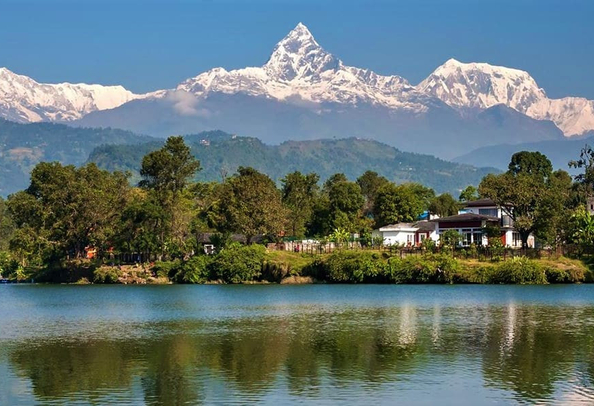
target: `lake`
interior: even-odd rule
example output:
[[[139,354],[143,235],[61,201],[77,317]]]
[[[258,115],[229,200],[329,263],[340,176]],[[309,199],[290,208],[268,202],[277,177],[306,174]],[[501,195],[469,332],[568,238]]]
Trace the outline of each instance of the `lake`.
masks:
[[[285,285],[222,286],[218,285],[118,286],[0,285],[0,404],[197,404],[366,404],[474,405],[519,404],[594,404],[594,285],[542,286]]]

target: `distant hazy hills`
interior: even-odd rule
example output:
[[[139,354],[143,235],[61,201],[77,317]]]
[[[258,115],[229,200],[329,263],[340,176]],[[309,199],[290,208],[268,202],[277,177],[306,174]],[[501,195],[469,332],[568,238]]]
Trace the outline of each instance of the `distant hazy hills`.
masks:
[[[194,155],[200,160],[202,168],[198,175],[198,180],[219,180],[234,173],[239,166],[251,166],[267,174],[278,182],[285,174],[298,170],[305,173],[316,172],[324,179],[337,172],[343,172],[351,179],[355,179],[367,170],[373,170],[396,182],[418,182],[433,188],[438,192],[450,192],[456,194],[469,184],[477,185],[485,174],[498,171],[492,168],[478,168],[449,162],[427,155],[402,152],[394,148],[376,141],[354,138],[331,140],[291,141],[275,146],[267,145],[255,138],[233,136],[219,131],[214,131],[187,136],[186,141],[191,147]],[[137,180],[141,159],[147,153],[160,147],[163,142],[150,142],[142,145],[118,145],[100,146],[91,153],[89,161],[97,163],[100,167],[112,170],[127,170],[133,172]]]
[[[91,151],[96,147],[103,144],[117,144],[124,143],[129,144],[149,142],[150,137],[140,136],[127,131],[111,129],[99,129],[73,128],[65,125],[46,123],[20,124],[0,119],[0,196],[5,196],[28,186],[30,170],[38,163],[42,161],[57,161],[67,164],[80,165],[86,161]]]
[[[480,148],[458,157],[453,160],[456,162],[472,165],[476,165],[494,167],[502,170],[506,170],[511,156],[516,152],[523,151],[539,151],[548,157],[551,161],[555,169],[562,169],[572,172],[568,167],[568,161],[579,159],[580,150],[587,144],[594,147],[594,136],[568,140],[552,141],[547,141],[532,143],[525,143],[514,145],[505,144]]]

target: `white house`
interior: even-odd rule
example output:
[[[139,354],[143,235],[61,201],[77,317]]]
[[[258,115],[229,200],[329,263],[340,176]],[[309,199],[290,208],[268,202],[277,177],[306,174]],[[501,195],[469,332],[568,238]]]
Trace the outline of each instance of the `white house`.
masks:
[[[496,217],[499,219],[502,235],[502,242],[504,246],[508,246],[514,248],[521,248],[522,244],[520,234],[515,229],[513,225],[513,220],[500,207],[496,205],[494,201],[490,199],[480,199],[474,201],[468,202],[464,208],[463,212]],[[530,235],[527,242],[529,247],[533,248],[535,245],[535,240],[533,235]]]
[[[488,245],[488,240],[484,232],[485,227],[489,225],[501,228],[501,239],[504,246],[520,249],[522,245],[519,233],[514,229],[512,219],[490,199],[481,199],[466,203],[465,207],[456,215],[440,218],[434,218],[413,223],[399,223],[382,227],[372,232],[372,237],[376,238],[381,237],[386,245],[420,246],[425,238],[429,238],[438,243],[442,234],[449,230],[455,230],[462,235],[461,246],[468,246],[472,244],[481,245]],[[534,236],[530,235],[528,239],[528,247],[534,247],[535,243]]]
[[[436,223],[424,220],[413,223],[401,223],[385,226],[373,231],[371,236],[374,238],[382,238],[383,244],[389,246],[393,245],[410,246],[408,247],[418,246],[422,243],[424,239],[430,238],[435,240],[439,239],[436,230]]]

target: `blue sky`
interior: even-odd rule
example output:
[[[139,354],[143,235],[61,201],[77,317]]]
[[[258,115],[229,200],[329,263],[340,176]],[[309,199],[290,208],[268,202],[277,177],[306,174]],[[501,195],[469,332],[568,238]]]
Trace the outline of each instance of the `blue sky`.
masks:
[[[137,92],[173,87],[179,82],[213,67],[222,66],[229,69],[263,64],[278,41],[300,21],[307,25],[320,44],[348,64],[371,69],[383,74],[399,74],[415,84],[450,57],[466,62],[485,62],[523,69],[530,72],[551,97],[571,95],[594,98],[594,0],[544,0],[488,1],[484,0],[378,1],[201,0],[189,1],[122,0],[118,1],[74,0],[0,0],[0,65],[44,82],[87,82],[122,85]]]

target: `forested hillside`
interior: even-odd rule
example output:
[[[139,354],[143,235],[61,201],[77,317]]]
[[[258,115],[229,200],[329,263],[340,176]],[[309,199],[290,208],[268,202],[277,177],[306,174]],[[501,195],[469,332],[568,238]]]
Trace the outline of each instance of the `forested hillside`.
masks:
[[[467,165],[448,162],[432,156],[403,152],[382,143],[371,140],[352,138],[334,140],[290,141],[277,145],[267,145],[255,138],[233,136],[219,131],[210,131],[186,136],[186,143],[190,146],[194,156],[200,160],[202,169],[197,176],[197,180],[219,180],[235,172],[239,166],[249,166],[267,174],[277,182],[288,173],[298,170],[305,173],[316,172],[323,181],[335,173],[343,173],[350,179],[355,179],[367,170],[372,170],[395,182],[417,182],[432,188],[438,193],[445,192],[457,193],[469,184],[477,185],[485,174],[499,171],[492,168],[477,168]],[[98,147],[90,154],[89,161],[97,163],[99,167],[111,170],[126,170],[133,173],[132,181],[139,180],[138,172],[142,158],[146,154],[161,147],[163,141],[155,141],[140,145],[106,145]]]
[[[38,163],[44,161],[58,161],[64,164],[80,165],[86,161],[91,151],[96,147],[103,144],[125,144],[144,143],[151,141],[151,137],[141,136],[127,131],[111,129],[74,128],[63,125],[46,123],[20,124],[0,119],[0,196],[5,196],[28,186],[30,170]]]

